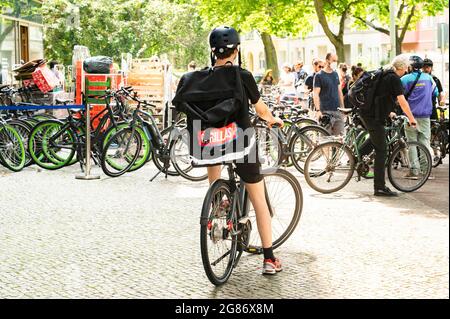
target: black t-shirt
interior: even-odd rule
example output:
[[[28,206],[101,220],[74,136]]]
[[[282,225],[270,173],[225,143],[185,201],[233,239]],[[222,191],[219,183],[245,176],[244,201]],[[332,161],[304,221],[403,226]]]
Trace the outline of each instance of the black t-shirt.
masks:
[[[249,103],[256,104],[259,100],[261,96],[259,91],[258,86],[251,72],[244,69],[240,69],[240,73],[242,81],[244,88],[244,92],[245,96],[243,106],[236,114],[235,118],[230,118],[230,120],[235,121],[239,127],[245,130],[251,126],[250,118],[249,113]],[[206,108],[214,106],[211,104],[210,106],[206,106],[205,110]],[[222,67],[227,67],[226,65]]]
[[[313,90],[314,78],[314,77],[316,73],[314,73],[310,75],[306,78],[305,83],[306,86],[308,90],[312,91]]]
[[[323,70],[315,74],[314,83],[314,88],[321,88],[319,96],[320,102],[320,108],[322,112],[327,111],[337,111],[340,105],[340,101],[339,92],[340,87],[339,76],[335,70],[330,73]]]
[[[389,114],[390,112],[394,112],[396,108],[396,103],[398,95],[404,95],[404,91],[402,83],[400,78],[394,71],[389,71],[383,75],[381,79],[375,92],[375,101],[374,106],[375,116],[381,119],[385,119]]]
[[[432,96],[433,105],[435,108],[436,104],[437,106],[438,98],[443,91],[443,88],[441,82],[436,76],[432,75],[434,81],[435,81],[438,91],[438,96]]]

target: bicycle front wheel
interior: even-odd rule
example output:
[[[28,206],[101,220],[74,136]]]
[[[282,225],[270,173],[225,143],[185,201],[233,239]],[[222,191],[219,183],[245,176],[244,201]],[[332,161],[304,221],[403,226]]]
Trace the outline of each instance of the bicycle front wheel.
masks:
[[[237,251],[237,221],[236,211],[232,208],[232,194],[229,183],[224,180],[217,180],[210,187],[203,203],[200,236],[201,252],[204,269],[209,280],[215,285],[223,285],[229,278],[233,269]]]
[[[388,177],[392,185],[398,190],[404,192],[412,192],[417,190],[425,184],[431,174],[432,164],[431,154],[425,145],[417,142],[408,142],[404,145],[399,145],[391,154],[388,160]]]
[[[0,162],[6,167],[12,171],[17,172],[23,169],[25,165],[26,159],[26,154],[21,135],[12,127],[7,124],[0,126]]]
[[[335,192],[340,190],[347,185],[353,175],[355,168],[355,160],[353,154],[349,148],[342,144],[337,142],[327,142],[316,147],[309,155],[305,163],[304,173],[305,179],[309,186],[318,192],[327,194]]]
[[[172,145],[170,149],[171,160],[174,167],[179,174],[184,178],[191,181],[202,181],[207,179],[208,175],[207,168],[203,167],[193,167],[191,163],[192,162],[190,154],[189,149],[188,137],[184,134],[179,136],[178,136],[176,140]]]
[[[264,174],[264,179],[266,198],[271,216],[272,220],[272,240],[274,249],[279,247],[292,235],[298,224],[301,216],[303,205],[303,195],[301,187],[296,177],[284,169],[278,169],[274,172]],[[260,237],[258,231],[252,231],[250,237],[246,251],[252,253],[263,253]],[[255,210],[249,201],[248,205],[249,209],[248,215],[250,218],[252,225],[251,229],[257,229]]]

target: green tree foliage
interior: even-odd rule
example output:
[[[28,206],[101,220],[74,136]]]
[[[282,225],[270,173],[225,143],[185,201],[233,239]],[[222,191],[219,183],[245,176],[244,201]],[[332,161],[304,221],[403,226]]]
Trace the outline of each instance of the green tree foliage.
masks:
[[[417,23],[425,16],[434,16],[444,11],[450,5],[448,0],[397,0],[396,5],[397,10],[396,15],[396,50],[398,54],[402,52],[401,46],[408,30],[414,30]],[[390,28],[389,30],[390,19],[389,0],[365,0],[355,6],[352,12],[352,16],[356,19],[355,24],[360,28],[371,28],[390,36]]]
[[[278,76],[278,62],[271,35],[279,36],[283,37],[297,35],[301,33],[305,34],[311,30],[311,25],[306,17],[310,16],[314,8],[300,5],[299,1],[289,0],[242,0],[238,1],[232,0],[194,0],[199,6],[200,13],[206,20],[209,27],[224,25],[228,25],[233,26],[241,32],[247,32],[253,30],[257,30],[260,34],[264,44],[265,50],[267,67],[273,70],[276,79]]]
[[[335,48],[340,61],[346,61],[344,42],[344,34],[346,27],[346,23],[351,13],[355,7],[365,0],[314,0],[313,4],[316,12],[317,18],[323,29],[326,35]],[[330,25],[330,21],[337,21],[337,32],[333,32],[332,28]],[[304,6],[312,5],[309,0],[304,1]]]
[[[168,54],[169,58],[176,66],[185,68],[189,61],[196,60],[199,64],[207,62],[207,46],[206,39],[208,31],[203,28],[203,23],[192,4],[163,0],[45,0],[43,10],[46,57],[67,63],[71,63],[71,55],[74,45],[83,45],[88,47],[92,55],[105,55],[113,57],[118,62],[122,53],[130,53],[135,57],[143,58],[155,55]]]

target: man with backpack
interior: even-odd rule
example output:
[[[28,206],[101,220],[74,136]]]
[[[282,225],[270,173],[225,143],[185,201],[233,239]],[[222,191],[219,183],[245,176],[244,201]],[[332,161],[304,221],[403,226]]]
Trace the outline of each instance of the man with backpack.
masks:
[[[432,77],[428,74],[421,71],[424,65],[423,59],[418,56],[412,55],[409,60],[412,72],[402,77],[401,80],[403,87],[406,93],[405,96],[410,106],[412,112],[417,121],[417,128],[415,129],[408,127],[404,130],[408,141],[417,141],[425,145],[431,152],[431,125],[430,120],[433,110],[432,99],[438,96],[438,90]],[[404,177],[411,179],[419,179],[420,168],[414,168]],[[411,154],[412,160],[414,160],[414,154]]]
[[[409,62],[408,57],[401,55],[394,58],[391,64],[382,69],[370,73],[365,72],[350,90],[349,95],[349,101],[354,107],[358,108],[362,119],[369,133],[371,141],[375,150],[374,177],[374,196],[380,196],[393,197],[398,195],[386,186],[385,179],[385,166],[387,154],[387,150],[385,130],[385,123],[389,116],[395,115],[394,111],[396,106],[397,101],[401,108],[408,118],[411,127],[416,127],[416,121],[410,109],[404,94],[402,83],[400,77],[404,75],[408,70]]]
[[[204,118],[201,124],[206,127],[225,128],[229,131],[230,124],[236,124],[242,131],[251,128],[249,113],[249,101],[255,105],[256,112],[260,118],[268,122],[269,126],[276,125],[283,126],[283,121],[273,116],[269,109],[262,100],[256,83],[251,73],[241,68],[241,57],[239,49],[240,39],[238,32],[233,28],[224,26],[216,28],[212,31],[209,37],[212,67],[186,74],[181,79],[173,103],[179,111],[186,113],[188,120],[187,124],[191,129],[192,141],[194,141],[199,132],[193,128],[193,118]],[[261,167],[256,156],[256,161],[252,161],[249,156],[242,161],[235,162],[237,173],[245,184],[251,201],[255,209],[258,229],[261,239],[264,254],[263,269],[263,274],[275,274],[282,270],[281,262],[274,257],[272,245],[272,232],[271,219],[265,195],[264,178],[260,171]],[[213,164],[207,164],[209,180],[211,184],[221,178],[221,165]],[[235,66],[235,62],[238,57],[238,66]],[[233,138],[235,134],[228,134]]]

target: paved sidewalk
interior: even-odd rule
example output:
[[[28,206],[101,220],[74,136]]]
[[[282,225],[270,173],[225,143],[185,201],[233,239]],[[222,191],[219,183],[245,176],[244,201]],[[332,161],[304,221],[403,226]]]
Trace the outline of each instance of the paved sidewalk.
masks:
[[[318,194],[311,190],[298,174],[304,193],[304,210],[298,227],[292,237],[276,252],[284,262],[285,270],[276,276],[268,278],[261,275],[261,256],[244,256],[227,284],[219,288],[212,286],[204,274],[199,249],[199,215],[203,198],[207,189],[207,183],[194,183],[172,177],[166,180],[161,177],[151,184],[148,180],[155,172],[154,166],[150,165],[142,170],[116,179],[103,177],[98,181],[80,181],[73,178],[78,171],[76,166],[57,171],[39,171],[35,168],[27,168],[22,173],[12,174],[0,168],[0,298],[449,298],[449,240],[448,185],[438,180],[429,182],[430,191],[439,186],[438,192],[433,192],[437,200],[421,200],[421,193],[403,194],[398,199],[383,199],[372,196],[372,181],[353,182],[341,192],[329,195]],[[440,200],[446,204],[447,210],[432,204]],[[444,169],[448,182],[448,164]]]

